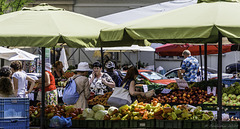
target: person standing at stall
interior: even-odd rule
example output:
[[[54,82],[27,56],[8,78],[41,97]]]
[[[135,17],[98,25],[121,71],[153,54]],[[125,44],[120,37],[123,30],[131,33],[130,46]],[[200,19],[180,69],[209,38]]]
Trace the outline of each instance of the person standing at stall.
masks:
[[[184,80],[188,82],[197,82],[197,76],[199,69],[199,63],[197,59],[192,56],[191,57],[191,52],[188,50],[184,50],[182,54],[183,55],[185,59],[183,61],[181,66],[181,70],[180,71],[183,76]]]
[[[87,99],[90,97],[90,86],[89,81],[87,77],[88,73],[89,70],[90,72],[90,70],[89,66],[87,62],[81,62],[78,64],[78,68],[75,70],[76,74],[72,77],[71,78],[75,79],[76,87],[77,85],[77,91],[79,94],[79,98],[74,106],[75,108],[79,108],[84,109],[88,107]]]
[[[103,73],[101,72],[102,70],[102,65],[101,63],[97,61],[98,62],[93,63],[93,71],[91,75],[89,76],[90,82],[89,80],[90,86],[90,90],[96,94],[94,95],[102,95],[107,92],[112,91],[112,87],[113,88],[115,87],[115,83],[112,79],[107,73]]]
[[[58,105],[58,98],[57,89],[55,85],[55,79],[51,72],[51,65],[50,63],[46,63],[45,66],[45,104],[48,105]],[[40,78],[37,82],[39,83],[38,87],[41,88],[42,86],[42,79]],[[41,101],[41,91],[39,91],[38,94],[37,100]]]
[[[112,61],[108,61],[108,63],[107,61],[105,65],[106,69],[107,72],[106,73],[111,76],[111,77],[115,83],[117,88],[118,87],[121,85],[122,79],[120,76],[121,75],[118,75],[117,71],[114,71],[115,65]]]
[[[35,80],[28,76],[27,75],[26,73],[22,72],[22,65],[21,61],[14,61],[12,62],[11,62],[10,66],[13,73],[12,76],[14,91],[14,95],[20,98],[24,98],[28,97],[27,94],[28,94],[32,91],[35,84]],[[27,87],[26,82],[27,81],[31,82],[31,87],[30,85],[29,91],[27,91]]]
[[[63,66],[62,62],[60,61],[56,61],[53,69],[52,74],[56,79],[59,78],[60,78],[64,75]]]

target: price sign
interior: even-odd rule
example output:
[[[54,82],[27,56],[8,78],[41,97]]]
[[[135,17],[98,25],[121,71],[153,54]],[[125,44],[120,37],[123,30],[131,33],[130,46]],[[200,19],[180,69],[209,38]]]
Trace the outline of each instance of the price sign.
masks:
[[[143,85],[143,88],[144,92],[148,92],[148,86],[147,85]]]
[[[170,93],[171,89],[168,89],[164,88],[161,93],[166,94]]]
[[[188,85],[186,81],[181,79],[176,79],[176,82],[180,90],[181,89],[186,89],[184,88],[189,86]]]

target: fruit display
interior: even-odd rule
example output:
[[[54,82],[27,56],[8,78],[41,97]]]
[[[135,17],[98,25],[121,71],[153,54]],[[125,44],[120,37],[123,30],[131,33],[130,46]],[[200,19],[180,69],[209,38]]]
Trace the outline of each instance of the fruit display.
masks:
[[[231,94],[227,95],[228,94],[224,93],[222,95],[222,105],[225,106],[240,106],[240,95],[236,96],[235,94]],[[217,104],[217,96],[212,96],[214,97],[212,97],[207,101],[203,103],[205,104]]]
[[[168,84],[166,88],[169,89],[173,90],[178,89],[178,87],[177,83],[172,83]]]
[[[63,76],[63,78],[67,79],[73,76],[74,74],[74,72],[69,71],[65,72],[65,74]]]
[[[88,105],[95,105],[100,104],[105,106],[109,106],[107,103],[108,98],[112,95],[112,92],[108,92],[103,95],[99,95],[94,97],[93,99],[89,100],[88,101]]]
[[[213,87],[214,87],[218,86],[218,82],[217,81],[219,80],[215,79],[211,79],[207,80],[207,82],[203,81],[199,82],[195,82],[191,84],[189,84],[189,88],[198,87],[201,89],[206,90],[207,90],[207,88],[208,86]]]
[[[240,86],[239,82],[236,82],[234,83],[230,86],[229,87],[225,87],[222,89],[222,93],[230,94],[234,94],[239,95],[240,93]]]
[[[82,114],[83,110],[80,108],[74,108],[73,105],[61,105],[63,106],[58,105],[54,106],[55,105],[47,105],[45,108],[45,115],[47,119],[50,119],[54,116],[60,116],[60,117],[62,116],[66,118],[68,117],[72,117],[72,119],[83,119]],[[30,105],[29,112],[30,118],[39,118],[41,114],[40,105],[41,104],[37,104],[37,107],[31,106]]]
[[[109,110],[107,115],[105,115],[104,120],[149,120],[153,119],[166,120],[212,120],[213,118],[213,113],[209,111],[205,112],[202,111],[201,107],[198,107],[194,109],[188,107],[184,105],[180,105],[171,107],[169,104],[162,105],[158,103],[158,99],[154,98],[151,102],[150,104],[136,101],[132,104],[130,106],[126,105],[123,106],[118,109],[113,107],[112,108],[110,113]]]
[[[158,99],[160,103],[171,103],[188,104],[194,105],[198,104],[202,104],[204,102],[209,100],[213,94],[207,94],[207,91],[203,90],[202,91],[199,87],[195,87],[191,88],[186,87],[185,90],[183,90],[173,91],[167,94],[159,94],[157,95],[157,99]]]

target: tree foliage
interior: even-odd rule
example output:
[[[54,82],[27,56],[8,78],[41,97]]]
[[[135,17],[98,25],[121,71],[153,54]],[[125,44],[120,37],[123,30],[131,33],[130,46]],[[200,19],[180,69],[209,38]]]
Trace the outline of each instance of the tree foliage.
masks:
[[[5,13],[11,12],[18,11],[22,9],[22,7],[28,3],[33,2],[33,0],[0,0],[0,15],[4,14]]]

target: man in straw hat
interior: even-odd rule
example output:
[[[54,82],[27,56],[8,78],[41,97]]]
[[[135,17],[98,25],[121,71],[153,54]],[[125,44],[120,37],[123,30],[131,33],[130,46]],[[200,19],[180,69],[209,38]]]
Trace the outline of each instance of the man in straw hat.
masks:
[[[79,93],[79,97],[78,101],[74,105],[75,108],[80,108],[84,109],[88,107],[87,99],[90,97],[90,87],[88,78],[85,76],[87,76],[89,71],[90,71],[89,64],[86,62],[81,62],[78,64],[78,68],[75,71],[75,72],[78,73],[71,78],[75,79],[75,80],[77,87],[77,92]]]
[[[181,70],[180,71],[183,76],[184,80],[186,80],[188,82],[196,82],[197,80],[197,74],[199,70],[199,63],[197,59],[192,56],[191,57],[191,52],[188,50],[184,50],[182,54],[182,57],[183,55],[185,59],[183,61],[181,66]]]

